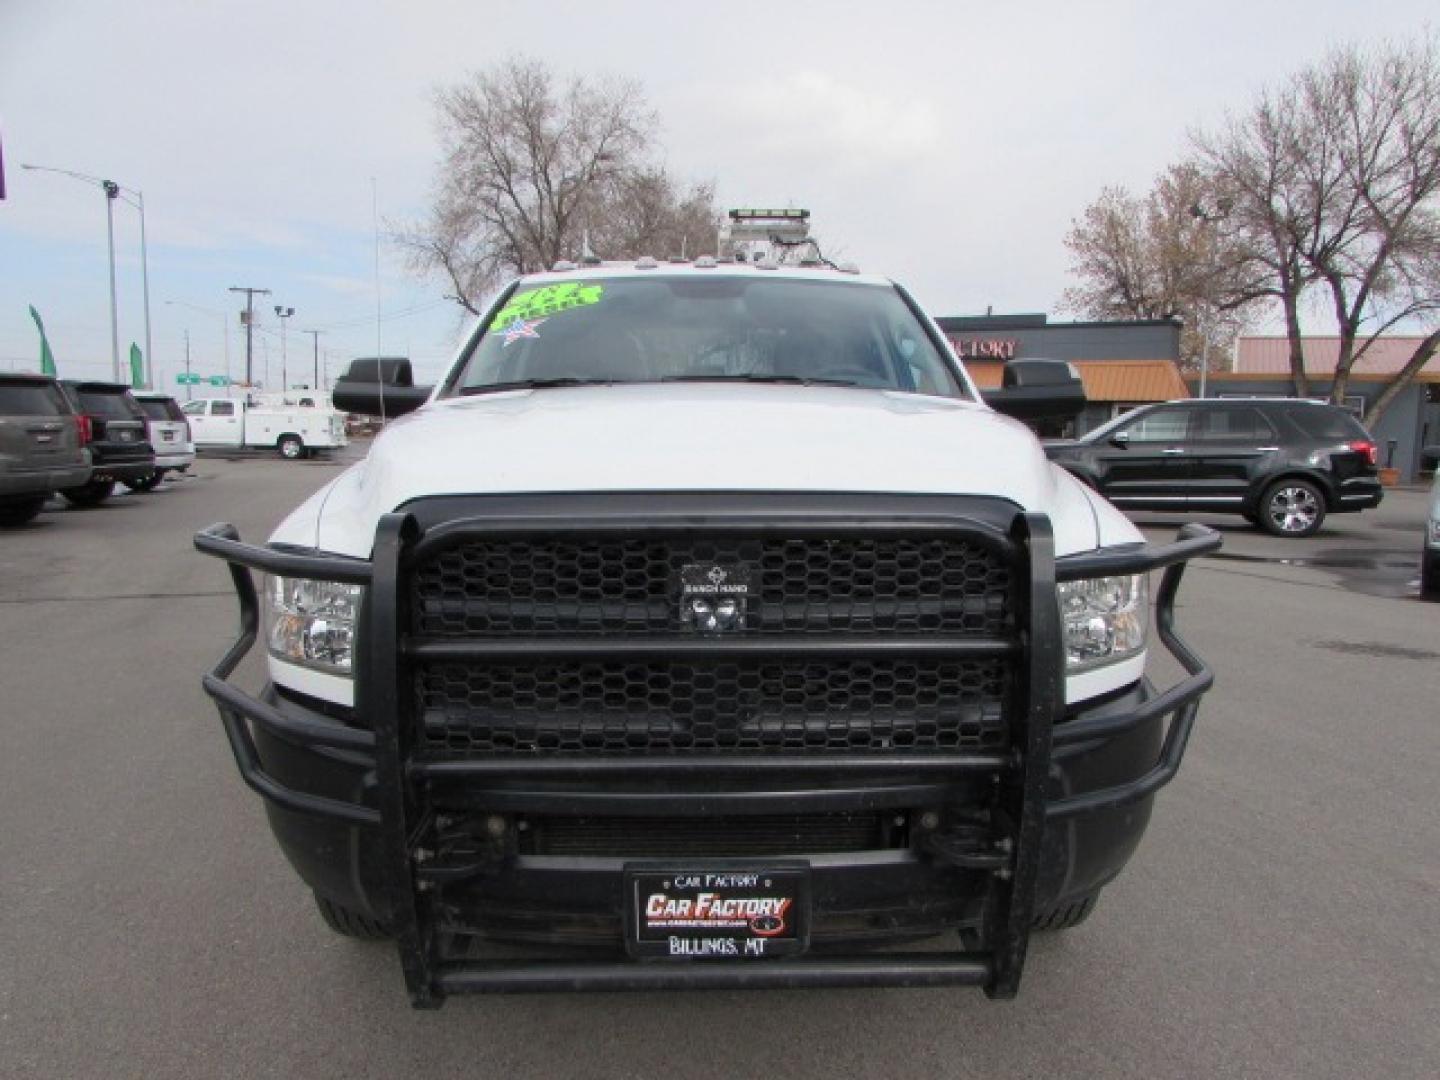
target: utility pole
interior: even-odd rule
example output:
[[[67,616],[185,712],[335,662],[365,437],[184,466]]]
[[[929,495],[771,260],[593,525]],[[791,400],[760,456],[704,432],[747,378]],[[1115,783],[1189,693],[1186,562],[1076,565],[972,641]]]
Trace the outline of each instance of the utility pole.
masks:
[[[192,400],[193,394],[192,389],[192,385],[189,381],[188,377],[191,371],[190,338],[188,328],[184,330],[185,350],[185,371],[187,376],[186,389],[187,401]]]
[[[287,307],[276,305],[274,310],[281,323],[282,333],[282,380],[281,391],[282,395],[288,393],[288,378],[287,369],[288,353],[286,341],[286,334],[287,320],[294,315],[295,311],[294,307]]]
[[[306,330],[301,332],[311,334],[314,352],[314,370],[312,386],[312,390],[319,393],[323,388],[320,381],[318,345],[318,338],[322,332],[318,330]]]
[[[249,287],[231,287],[228,291],[245,293],[247,297],[247,304],[244,321],[246,329],[246,382],[248,388],[253,383],[253,298],[256,294],[269,295],[271,290]]]

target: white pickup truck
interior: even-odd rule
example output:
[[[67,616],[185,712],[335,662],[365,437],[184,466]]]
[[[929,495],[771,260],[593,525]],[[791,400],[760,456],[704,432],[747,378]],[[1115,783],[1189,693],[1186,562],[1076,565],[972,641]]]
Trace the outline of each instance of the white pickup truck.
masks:
[[[1190,524],[1172,544],[1153,544],[1098,494],[1049,461],[1021,417],[1084,404],[1074,372],[1013,361],[1002,388],[982,397],[937,326],[902,288],[879,276],[699,258],[693,264],[567,265],[516,281],[481,319],[439,387],[414,387],[408,370],[352,369],[334,390],[339,407],[391,420],[366,456],[299,506],[261,546],[221,522],[200,533],[197,547],[228,562],[241,610],[240,636],[205,677],[243,778],[271,803],[270,824],[332,929],[354,937],[393,937],[416,1006],[463,992],[970,984],[1000,999],[1015,995],[1030,932],[1080,924],[1141,842],[1156,791],[1174,776],[1212,673],[1175,632],[1174,603],[1185,561],[1219,547],[1218,533]],[[269,655],[269,682],[257,697],[228,679],[257,640]],[[1151,647],[1177,659],[1184,678],[1162,689],[1144,676]],[[1103,948],[1046,954],[1045,968],[1082,960],[1107,979]],[[949,946],[913,953],[872,948],[945,931]],[[469,950],[478,939],[508,940],[519,955],[498,960]],[[1112,926],[1134,916],[1122,891]]]
[[[189,401],[182,408],[192,428],[194,444],[200,448],[274,448],[285,459],[298,459],[309,456],[313,451],[334,449],[348,445],[343,414],[332,409],[307,406],[270,406],[241,399],[209,398]]]

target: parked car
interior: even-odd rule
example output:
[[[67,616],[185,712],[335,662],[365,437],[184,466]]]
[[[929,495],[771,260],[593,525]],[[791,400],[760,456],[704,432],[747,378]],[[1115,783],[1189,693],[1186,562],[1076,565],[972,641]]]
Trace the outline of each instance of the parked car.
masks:
[[[296,509],[263,544],[247,544],[225,523],[202,531],[196,546],[231,563],[245,631],[205,678],[243,778],[270,802],[269,824],[332,930],[355,937],[395,937],[412,1002],[428,1007],[458,992],[957,984],[1013,997],[1030,933],[1080,924],[1141,841],[1156,790],[1174,775],[1211,672],[1174,634],[1174,602],[1184,561],[1218,548],[1219,534],[1192,524],[1172,543],[1152,546],[1120,512],[1048,460],[1021,420],[1084,401],[1073,375],[1048,381],[1026,366],[983,400],[939,329],[904,290],[882,276],[702,260],[564,267],[515,282],[482,318],[438,388],[415,387],[399,371],[343,378],[333,392],[340,409],[394,417],[365,457]],[[550,946],[552,958],[489,962],[468,950],[477,936]],[[257,639],[268,654],[269,683],[258,698],[226,680]],[[1150,648],[1176,654],[1187,675],[1166,689],[1143,676]],[[866,948],[944,932],[945,945],[922,954]],[[1150,635],[1149,571],[1161,568],[1154,625]],[[267,573],[261,608],[249,570]]]
[[[149,440],[155,450],[155,469],[148,477],[124,482],[133,490],[148,491],[159,485],[168,471],[186,471],[195,461],[195,450],[188,421],[175,399],[162,393],[150,392],[136,392],[134,397],[146,415]]]
[[[111,495],[117,482],[142,481],[155,471],[155,454],[148,440],[146,415],[126,385],[97,381],[62,380],[60,384],[75,410],[88,418],[91,434],[89,445],[93,468],[89,480],[82,484],[61,489],[61,494],[74,505],[85,507],[98,505]]]
[[[59,490],[83,485],[89,481],[92,471],[88,442],[89,421],[77,413],[55,378],[38,375],[0,374],[0,527],[24,524],[38,515],[47,499]]]
[[[1304,400],[1251,398],[1175,401],[1138,408],[1073,441],[1047,444],[1047,455],[1117,505],[1129,509],[1236,513],[1276,536],[1301,537],[1316,533],[1328,513],[1351,513],[1379,506],[1383,493],[1377,470],[1378,450],[1375,441],[1349,412],[1334,406]]]
[[[1440,599],[1440,472],[1432,480],[1429,505],[1422,548],[1421,591],[1422,595],[1430,599]]]
[[[191,426],[195,445],[200,448],[228,448],[275,449],[283,459],[301,459],[316,452],[348,446],[343,414],[330,408],[284,404],[253,403],[244,399],[213,398],[188,401],[182,409]]]

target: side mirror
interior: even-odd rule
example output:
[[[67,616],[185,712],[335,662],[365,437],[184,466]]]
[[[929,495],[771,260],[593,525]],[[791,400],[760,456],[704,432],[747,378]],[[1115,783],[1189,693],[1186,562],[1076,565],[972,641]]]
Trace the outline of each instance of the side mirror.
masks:
[[[1033,360],[1016,361],[1006,364],[1001,389],[982,392],[984,399],[995,410],[1022,421],[1047,420],[1070,420],[1083,411],[1086,401],[1083,383],[1071,364],[1061,361]]]
[[[337,379],[332,391],[333,406],[340,411],[378,417],[393,418],[415,410],[427,401],[433,387],[414,386],[410,360],[397,358],[364,358],[354,360],[344,375]]]
[[[1130,435],[1128,431],[1118,431],[1110,436],[1109,442],[1117,448],[1124,449],[1128,448],[1130,440]]]

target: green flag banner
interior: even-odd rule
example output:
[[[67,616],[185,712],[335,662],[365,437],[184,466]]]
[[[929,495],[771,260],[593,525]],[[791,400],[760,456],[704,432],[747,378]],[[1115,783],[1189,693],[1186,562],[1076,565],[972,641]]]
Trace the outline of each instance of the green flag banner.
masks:
[[[137,343],[132,343],[130,350],[130,363],[132,388],[141,389],[144,385],[144,370],[142,352]]]
[[[54,358],[41,317],[34,306],[30,304],[29,311],[37,327],[40,337],[40,361],[42,374],[54,377],[57,372]]]

